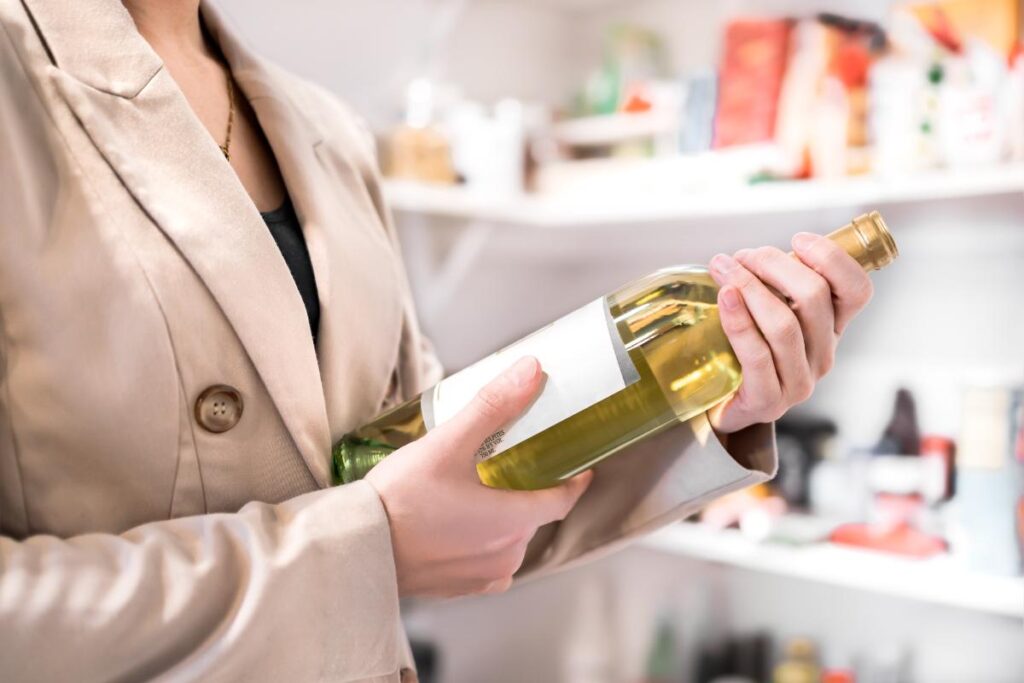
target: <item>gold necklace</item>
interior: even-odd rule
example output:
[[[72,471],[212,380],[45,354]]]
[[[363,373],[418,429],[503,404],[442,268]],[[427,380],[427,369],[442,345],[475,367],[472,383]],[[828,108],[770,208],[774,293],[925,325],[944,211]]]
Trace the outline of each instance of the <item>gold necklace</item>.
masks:
[[[230,162],[230,147],[235,109],[235,103],[233,81],[230,71],[228,71],[227,80],[227,87],[229,103],[229,110],[225,140],[223,144],[219,145],[222,152],[226,160]]]

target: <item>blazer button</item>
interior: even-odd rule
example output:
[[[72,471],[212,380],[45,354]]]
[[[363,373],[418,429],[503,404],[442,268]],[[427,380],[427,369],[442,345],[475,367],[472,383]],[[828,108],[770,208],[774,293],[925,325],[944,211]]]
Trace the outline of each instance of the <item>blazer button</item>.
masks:
[[[238,423],[243,411],[243,403],[241,395],[235,388],[225,385],[214,385],[206,389],[199,395],[194,408],[195,418],[202,428],[213,433],[222,433],[231,429]]]

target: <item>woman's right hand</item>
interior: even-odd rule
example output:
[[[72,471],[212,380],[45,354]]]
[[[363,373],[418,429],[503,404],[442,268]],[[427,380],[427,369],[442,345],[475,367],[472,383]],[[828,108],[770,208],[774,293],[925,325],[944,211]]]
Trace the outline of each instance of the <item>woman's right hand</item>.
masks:
[[[413,443],[399,449],[370,471],[365,479],[378,491],[389,518],[400,596],[445,596],[502,592],[509,587],[537,527],[565,518],[589,484],[593,474],[584,472],[558,487],[535,491],[515,491],[492,489],[479,482],[473,457],[485,439],[522,413],[538,392],[544,376],[537,360],[529,357],[520,360],[480,391],[473,401],[456,416]]]

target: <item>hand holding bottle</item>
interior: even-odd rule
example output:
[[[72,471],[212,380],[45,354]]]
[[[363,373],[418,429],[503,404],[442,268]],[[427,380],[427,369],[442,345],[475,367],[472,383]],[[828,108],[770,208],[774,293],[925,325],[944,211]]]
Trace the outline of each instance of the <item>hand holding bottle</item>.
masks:
[[[487,386],[456,416],[418,440],[394,452],[365,476],[381,497],[389,518],[400,593],[403,597],[415,595],[449,596],[500,591],[507,589],[523,560],[527,545],[538,527],[565,517],[588,486],[592,476],[588,471],[557,487],[536,491],[511,491],[488,488],[480,482],[473,459],[484,440],[523,412],[539,391],[544,376],[535,358],[523,358]]]
[[[804,233],[794,238],[794,256],[769,247],[715,258],[711,271],[701,265],[680,265],[662,269],[626,284],[451,376],[429,390],[384,413],[339,441],[332,450],[336,482],[355,482],[396,449],[425,436],[463,408],[475,392],[507,364],[509,357],[536,356],[550,375],[544,390],[521,420],[493,435],[481,448],[477,466],[479,480],[494,488],[525,490],[555,486],[627,446],[671,426],[711,411],[712,426],[723,436],[757,423],[769,423],[809,396],[817,380],[831,368],[840,333],[871,297],[872,287],[865,272],[885,268],[899,256],[896,243],[878,211],[859,216],[826,237]]]
[[[731,433],[753,424],[771,422],[809,397],[817,381],[831,369],[840,336],[851,320],[866,306],[872,295],[872,283],[864,269],[840,246],[827,237],[801,232],[791,240],[796,258],[772,247],[738,251],[733,257],[722,254],[712,259],[710,273],[721,287],[718,298],[722,326],[743,369],[743,383],[735,394],[712,412],[712,424],[719,433]],[[779,299],[781,293],[789,302]]]

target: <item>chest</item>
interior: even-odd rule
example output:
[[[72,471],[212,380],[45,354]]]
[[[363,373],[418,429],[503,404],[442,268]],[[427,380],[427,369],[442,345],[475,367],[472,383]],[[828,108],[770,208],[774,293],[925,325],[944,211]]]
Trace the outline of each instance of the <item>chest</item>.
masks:
[[[155,122],[146,118],[146,104],[115,101],[72,84],[10,124],[41,145],[32,153],[47,160],[33,168],[35,192],[17,208],[25,219],[0,228],[0,308],[2,312],[4,397],[0,409],[0,514],[5,531],[17,535],[42,531],[64,535],[96,530],[119,531],[143,522],[175,516],[234,510],[252,500],[277,501],[328,483],[330,441],[380,407],[398,360],[402,309],[397,260],[350,168],[336,158],[330,140],[309,142],[302,150],[282,153],[284,178],[304,200],[312,264],[322,296],[322,354],[313,347],[304,306],[279,249],[245,191],[190,116],[182,111]],[[203,401],[212,387],[229,387],[237,398],[238,419],[226,430],[211,429]],[[177,128],[181,137],[172,144],[146,140],[161,128]],[[155,102],[174,95],[168,82],[153,84]],[[268,117],[286,139],[282,115],[269,109]]]

